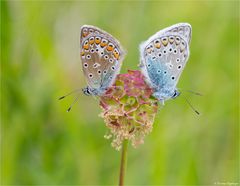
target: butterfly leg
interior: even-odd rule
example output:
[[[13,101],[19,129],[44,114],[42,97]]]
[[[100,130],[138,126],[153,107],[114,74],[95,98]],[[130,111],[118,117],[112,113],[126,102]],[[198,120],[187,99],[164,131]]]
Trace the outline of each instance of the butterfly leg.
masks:
[[[159,102],[160,100],[161,105],[165,105],[164,99],[160,99]]]

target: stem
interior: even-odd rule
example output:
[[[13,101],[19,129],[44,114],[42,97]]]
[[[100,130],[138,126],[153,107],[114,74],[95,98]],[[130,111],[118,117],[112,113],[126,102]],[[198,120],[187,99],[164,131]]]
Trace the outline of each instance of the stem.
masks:
[[[124,179],[127,163],[127,152],[128,144],[128,140],[124,140],[122,146],[121,162],[120,170],[119,185],[119,186],[123,186],[124,184]]]

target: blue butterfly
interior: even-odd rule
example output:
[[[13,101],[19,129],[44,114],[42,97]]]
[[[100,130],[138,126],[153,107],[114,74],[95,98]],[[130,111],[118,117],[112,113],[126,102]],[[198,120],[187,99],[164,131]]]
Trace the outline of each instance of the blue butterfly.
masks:
[[[176,87],[177,83],[182,72],[187,62],[190,53],[189,48],[191,37],[192,29],[190,24],[186,23],[179,23],[161,30],[152,36],[146,41],[140,45],[140,57],[141,57],[139,66],[141,70],[145,77],[146,81],[149,85],[154,91],[153,95],[163,104],[167,100],[171,98],[175,98],[181,94]]]
[[[118,73],[119,73],[125,54],[125,52],[121,46],[117,39],[116,39],[108,33],[94,26],[85,25],[81,27],[80,44],[80,51],[84,75],[87,81],[88,86],[82,90],[84,94],[89,95],[100,96],[104,94],[108,87],[110,87],[114,82]]]

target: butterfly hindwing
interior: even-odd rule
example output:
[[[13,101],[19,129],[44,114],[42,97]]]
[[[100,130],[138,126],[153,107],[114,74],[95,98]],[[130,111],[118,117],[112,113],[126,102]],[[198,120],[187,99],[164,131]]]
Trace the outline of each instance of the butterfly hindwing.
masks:
[[[125,53],[120,44],[115,38],[106,32],[94,26],[85,25],[81,27],[80,44],[80,51],[82,63],[83,71],[88,84],[88,88],[91,92],[91,94],[96,95],[102,95],[109,86],[111,86],[120,70],[121,66]]]
[[[140,66],[142,71],[145,76],[147,81],[150,85],[155,91],[154,95],[161,100],[166,100],[173,96],[176,89],[176,85],[189,57],[189,46],[191,38],[191,26],[186,23],[180,23],[159,31],[140,46],[141,60]]]

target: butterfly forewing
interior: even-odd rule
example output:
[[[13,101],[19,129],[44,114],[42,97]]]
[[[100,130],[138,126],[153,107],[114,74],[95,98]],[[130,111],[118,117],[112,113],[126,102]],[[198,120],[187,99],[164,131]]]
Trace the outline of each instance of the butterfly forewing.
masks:
[[[176,85],[189,57],[189,44],[191,37],[191,26],[188,24],[177,24],[162,30],[157,33],[151,37],[145,42],[140,46],[141,58],[141,64],[140,64],[142,71],[146,77],[151,86],[164,95],[170,97],[176,88]]]
[[[81,28],[80,45],[80,52],[82,63],[83,71],[89,87],[95,90],[97,96],[103,94],[106,89],[111,86],[120,70],[121,66],[125,53],[120,44],[115,38],[106,32],[96,27],[92,26],[85,25]]]

